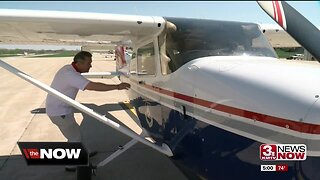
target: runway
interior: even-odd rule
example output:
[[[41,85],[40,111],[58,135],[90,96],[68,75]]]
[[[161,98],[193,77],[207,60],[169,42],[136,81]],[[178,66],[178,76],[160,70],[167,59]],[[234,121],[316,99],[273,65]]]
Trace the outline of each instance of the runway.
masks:
[[[76,173],[70,172],[65,172],[64,166],[29,166],[28,167],[17,145],[17,141],[39,141],[43,142],[52,141],[67,141],[56,126],[53,124],[45,113],[44,104],[47,93],[21,79],[1,68],[0,69],[0,106],[1,110],[0,117],[0,180],[5,180],[30,179],[34,180],[47,179],[62,179],[67,180],[76,179]],[[142,144],[140,142],[105,166],[97,170],[97,174],[92,179],[130,180],[137,179],[165,179],[186,180],[185,176],[173,165],[169,158]],[[119,145],[123,145],[131,139],[84,114],[76,111],[75,115],[77,122],[80,126],[86,144],[91,148],[98,151],[98,155],[92,158],[93,165],[98,163],[116,150]],[[141,133],[140,127],[119,104],[128,100],[125,90],[119,91],[102,92],[88,91],[79,91],[78,95],[76,100],[103,115],[115,121],[119,121],[128,126],[136,132]],[[1,59],[44,83],[50,85],[54,75],[57,70],[64,65],[72,62],[72,57],[54,58],[38,58],[10,57]],[[98,55],[93,57],[92,67],[90,72],[115,71],[115,61]],[[92,79],[92,81],[97,81],[109,84],[116,84],[120,82],[116,77],[111,79]]]

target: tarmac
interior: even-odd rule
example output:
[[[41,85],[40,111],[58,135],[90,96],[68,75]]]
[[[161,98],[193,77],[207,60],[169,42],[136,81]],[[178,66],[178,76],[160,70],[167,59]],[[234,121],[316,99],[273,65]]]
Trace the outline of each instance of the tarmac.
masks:
[[[45,100],[47,93],[23,80],[0,67],[0,134],[0,180],[38,180],[42,179],[51,180],[69,180],[78,178],[75,172],[66,172],[64,166],[28,166],[17,145],[17,141],[52,142],[65,142],[66,140],[60,131],[50,120],[45,112]],[[106,179],[113,180],[143,180],[147,179],[160,180],[164,179],[185,180],[187,179],[170,160],[168,157],[140,143],[138,143],[105,166],[98,168],[95,176],[91,176],[93,180],[102,180]],[[84,142],[91,149],[98,151],[98,154],[90,160],[93,164],[97,164],[104,159],[117,150],[119,145],[123,145],[132,139],[122,134],[102,123],[76,110],[75,115],[77,122],[80,126]],[[135,117],[129,114],[129,110],[119,104],[128,101],[125,89],[120,91],[99,92],[91,91],[79,91],[76,100],[87,106],[97,112],[117,122],[121,122],[139,134],[142,132]],[[50,85],[56,71],[64,65],[72,62],[72,57],[44,58],[9,57],[1,59],[42,82],[48,85]],[[91,72],[115,71],[115,62],[111,59],[107,59],[100,55],[94,54]],[[97,81],[109,84],[117,84],[121,82],[115,77],[111,79],[90,79],[93,81]]]

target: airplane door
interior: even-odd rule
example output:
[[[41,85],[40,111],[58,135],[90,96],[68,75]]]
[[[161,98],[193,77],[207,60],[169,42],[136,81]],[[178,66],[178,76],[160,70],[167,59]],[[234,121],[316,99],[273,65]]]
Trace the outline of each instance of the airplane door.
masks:
[[[139,100],[137,112],[139,117],[140,122],[143,128],[145,128],[153,138],[157,138],[159,133],[161,132],[162,125],[161,114],[161,104],[159,103],[160,97],[159,93],[154,85],[157,81],[157,65],[156,60],[157,58],[155,48],[156,41],[153,41],[137,49],[136,61],[137,63],[137,76],[136,74],[137,93],[140,95]]]
[[[181,68],[178,66],[181,64],[177,58],[179,55],[179,50],[176,45],[176,41],[174,41],[170,35],[163,34],[159,35],[159,65],[160,76],[159,81],[159,87],[163,89],[163,94],[160,100],[163,104],[161,107],[162,115],[163,129],[162,134],[164,141],[171,145],[173,149],[178,146],[183,139],[190,133],[191,129],[195,126],[195,122],[191,116],[189,116],[194,110],[194,106],[190,100],[194,97],[195,93],[193,84],[194,80],[193,76],[190,74],[189,69]]]

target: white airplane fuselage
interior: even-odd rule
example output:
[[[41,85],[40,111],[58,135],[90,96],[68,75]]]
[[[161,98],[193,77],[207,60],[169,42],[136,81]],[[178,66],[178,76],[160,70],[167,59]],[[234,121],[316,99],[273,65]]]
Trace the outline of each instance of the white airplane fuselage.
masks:
[[[273,174],[274,179],[288,179],[299,176],[302,172],[307,178],[319,177],[319,171],[312,169],[315,164],[320,165],[320,123],[319,119],[320,111],[320,105],[318,101],[320,90],[320,66],[316,64],[309,64],[293,61],[286,61],[271,57],[251,56],[244,54],[240,56],[208,56],[192,59],[170,74],[164,74],[161,68],[160,55],[155,51],[155,72],[152,76],[145,72],[129,71],[137,64],[129,61],[127,66],[120,70],[120,80],[132,84],[128,94],[132,104],[136,109],[141,125],[152,138],[160,143],[167,143],[175,155],[170,159],[191,179],[199,178],[212,179],[232,179],[239,177],[246,179],[270,179],[270,175],[260,172],[260,164],[279,164],[279,162],[265,162],[260,160],[259,146],[264,143],[299,144],[306,144],[308,151],[308,157],[306,161],[289,161],[281,162],[289,165],[289,172],[285,174]],[[152,43],[157,44],[159,40],[155,39]]]

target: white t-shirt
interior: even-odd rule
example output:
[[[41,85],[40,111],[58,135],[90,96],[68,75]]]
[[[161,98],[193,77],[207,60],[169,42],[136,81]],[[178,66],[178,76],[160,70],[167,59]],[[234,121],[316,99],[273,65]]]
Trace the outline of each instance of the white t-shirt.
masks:
[[[90,81],[83,77],[80,73],[76,71],[72,65],[66,65],[60,69],[56,74],[52,82],[51,87],[62,93],[67,96],[73,99],[75,99],[79,89],[84,90],[84,89]],[[49,94],[48,93],[46,100],[46,112],[48,116],[58,116],[65,115],[69,114],[73,112],[73,108],[67,104],[60,100]]]

